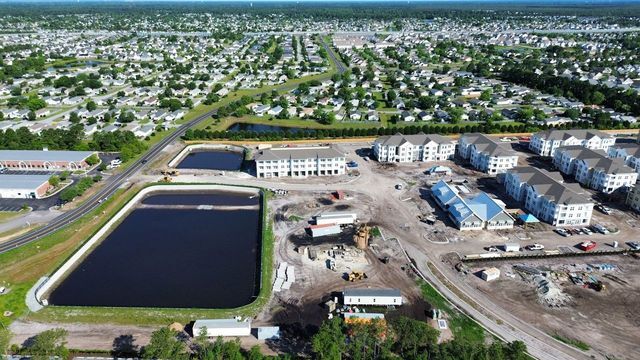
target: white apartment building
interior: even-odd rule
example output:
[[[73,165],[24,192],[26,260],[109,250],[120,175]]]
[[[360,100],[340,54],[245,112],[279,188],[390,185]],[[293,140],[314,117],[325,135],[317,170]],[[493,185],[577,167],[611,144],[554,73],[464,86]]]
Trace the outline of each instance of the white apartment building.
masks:
[[[640,188],[637,186],[633,186],[627,195],[626,202],[627,205],[637,212],[640,212]]]
[[[636,144],[615,144],[609,148],[608,153],[609,158],[622,158],[625,162],[625,164],[633,169],[640,174],[640,145]]]
[[[441,161],[453,158],[455,151],[455,142],[440,135],[432,134],[427,135],[423,133],[412,135],[403,135],[398,133],[394,135],[378,137],[373,145],[373,152],[376,159],[380,162],[398,162],[403,163],[419,161]]]
[[[346,160],[344,153],[331,146],[323,146],[321,147],[275,148],[262,150],[257,153],[254,158],[256,165],[256,177],[261,178],[280,177],[287,176],[298,177],[317,176],[340,175],[345,174]]]
[[[594,204],[587,196],[583,195],[582,190],[578,185],[570,184],[564,184],[560,175],[531,167],[517,167],[510,170],[505,174],[504,183],[507,194],[514,199],[523,203],[525,209],[539,219],[555,226],[585,226],[590,224]]]
[[[555,152],[553,160],[555,166],[563,173],[567,175],[573,175],[578,182],[595,190],[610,194],[620,188],[628,188],[636,183],[638,175],[634,169],[626,165],[624,158],[608,158],[603,150],[592,150],[578,145],[558,148]]]
[[[499,143],[495,141],[483,134],[477,133],[465,134],[460,138],[458,144],[458,153],[461,158],[468,160],[475,169],[490,174],[494,174],[503,173],[512,168],[517,166],[518,160],[518,156],[516,152],[511,149],[510,144]]]
[[[577,130],[549,130],[538,132],[533,135],[529,144],[529,149],[536,154],[543,156],[554,156],[556,149],[560,147],[577,145],[591,149],[598,149],[607,151],[610,146],[614,145],[616,139],[613,136],[598,130],[585,130],[579,129]]]

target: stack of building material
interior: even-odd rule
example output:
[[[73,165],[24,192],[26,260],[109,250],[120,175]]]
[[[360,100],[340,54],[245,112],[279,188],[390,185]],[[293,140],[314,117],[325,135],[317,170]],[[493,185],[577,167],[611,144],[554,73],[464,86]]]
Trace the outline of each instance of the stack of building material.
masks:
[[[290,265],[286,267],[286,279],[281,288],[287,290],[291,288],[290,287],[295,281],[295,276],[294,269],[293,265]]]
[[[274,282],[273,289],[274,292],[280,292],[286,280],[286,272],[288,263],[284,262],[280,263],[278,268],[276,272],[276,278]]]
[[[371,228],[364,224],[360,226],[360,227],[354,236],[354,241],[356,245],[357,248],[363,250],[367,248],[370,235],[370,232]]]

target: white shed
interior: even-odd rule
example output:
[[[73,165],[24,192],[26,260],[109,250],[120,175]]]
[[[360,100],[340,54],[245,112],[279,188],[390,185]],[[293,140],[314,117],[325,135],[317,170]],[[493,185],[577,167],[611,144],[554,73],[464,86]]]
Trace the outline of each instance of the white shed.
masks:
[[[347,289],[343,291],[344,305],[357,305],[380,306],[401,306],[403,301],[401,293],[399,289]]]
[[[353,213],[325,213],[315,217],[315,221],[316,225],[332,224],[343,225],[352,224],[357,221],[357,214]]]
[[[194,337],[199,335],[203,329],[206,329],[208,337],[226,337],[251,336],[251,324],[250,320],[244,321],[239,321],[235,319],[204,319],[202,320],[196,320],[193,326],[193,333]]]
[[[481,272],[481,276],[484,281],[492,281],[498,279],[500,275],[500,270],[494,267],[485,269]]]

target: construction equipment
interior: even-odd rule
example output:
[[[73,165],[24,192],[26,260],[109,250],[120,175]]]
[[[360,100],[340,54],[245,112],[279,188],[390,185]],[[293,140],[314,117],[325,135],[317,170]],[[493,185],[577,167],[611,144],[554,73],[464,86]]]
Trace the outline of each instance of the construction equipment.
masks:
[[[367,248],[369,240],[371,228],[365,224],[362,224],[354,235],[353,239],[355,243],[357,248],[363,250]]]
[[[353,271],[349,274],[348,279],[350,282],[354,282],[360,280],[366,279],[367,277],[366,273],[363,272]]]
[[[161,174],[167,176],[177,176],[180,174],[178,170],[172,169],[173,170],[166,169],[164,169],[160,171]]]
[[[164,176],[162,180],[160,181],[167,182],[172,182],[172,178],[169,176]]]

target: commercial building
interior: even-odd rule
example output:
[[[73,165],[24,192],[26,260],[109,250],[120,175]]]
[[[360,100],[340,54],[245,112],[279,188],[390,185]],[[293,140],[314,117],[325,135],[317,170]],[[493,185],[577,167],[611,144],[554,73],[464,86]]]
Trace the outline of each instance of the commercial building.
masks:
[[[628,144],[615,144],[608,149],[608,156],[611,158],[622,158],[625,162],[625,164],[633,169],[640,174],[640,145],[636,144]]]
[[[373,145],[373,152],[376,159],[380,162],[394,162],[405,163],[419,161],[441,161],[453,158],[455,151],[455,142],[442,136],[434,134],[427,135],[423,133],[412,135],[403,135],[398,133],[394,135],[378,137]]]
[[[515,220],[504,210],[504,205],[500,203],[483,192],[474,195],[470,195],[468,189],[462,185],[458,186],[451,185],[441,180],[431,188],[431,193],[433,198],[440,207],[445,210],[458,229],[463,230],[492,230],[513,228]],[[461,196],[465,193],[465,197]]]
[[[39,170],[62,171],[67,170],[72,171],[85,169],[89,167],[85,160],[95,153],[90,151],[58,151],[18,150],[0,150],[0,168],[4,167],[9,169],[26,170]]]
[[[475,169],[490,174],[494,174],[503,173],[517,165],[518,159],[518,155],[511,148],[509,144],[499,143],[495,141],[483,134],[477,133],[465,134],[460,138],[458,144],[458,153],[461,158],[468,160]]]
[[[251,336],[251,324],[250,320],[244,321],[239,321],[235,319],[204,319],[202,320],[195,320],[193,327],[193,336],[195,337],[200,335],[205,329],[207,337],[228,337]]]
[[[555,152],[554,159],[554,165],[563,173],[567,175],[573,175],[578,182],[595,190],[607,193],[611,193],[621,188],[625,189],[635,184],[637,180],[638,174],[635,170],[625,164],[624,158],[608,158],[603,150],[593,150],[580,146],[559,147]]]
[[[401,293],[399,289],[347,289],[343,291],[344,305],[385,306],[398,306],[402,305],[403,301]]]
[[[256,176],[259,178],[265,178],[289,176],[296,177],[340,175],[345,174],[346,160],[344,153],[331,146],[323,146],[321,147],[306,147],[284,148],[276,148],[260,150],[255,156],[256,170]]]
[[[49,175],[0,175],[0,198],[22,198],[35,199],[42,198],[51,187],[48,181],[50,177]]]
[[[506,172],[504,179],[504,184],[507,194],[514,199],[523,203],[525,209],[539,219],[556,226],[584,226],[589,225],[591,218],[594,204],[583,193],[582,189],[576,184],[564,184],[562,178],[559,173],[552,173],[531,167],[518,167]]]
[[[555,152],[559,147],[576,145],[597,151],[597,149],[607,151],[610,146],[614,145],[616,139],[613,136],[598,130],[585,130],[579,129],[577,130],[549,130],[538,132],[533,135],[529,144],[529,149],[536,154],[543,156],[554,156]]]

